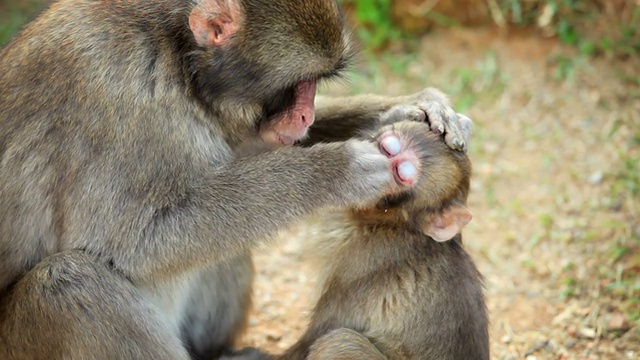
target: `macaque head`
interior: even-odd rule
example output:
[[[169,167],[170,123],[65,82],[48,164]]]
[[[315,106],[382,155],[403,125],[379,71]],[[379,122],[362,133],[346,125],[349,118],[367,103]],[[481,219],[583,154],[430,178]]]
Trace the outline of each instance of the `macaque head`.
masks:
[[[471,173],[471,164],[465,153],[449,148],[438,134],[434,133],[426,123],[403,121],[380,129],[373,135],[381,145],[381,151],[385,151],[383,139],[390,135],[397,137],[417,158],[416,180],[401,191],[386,197],[377,203],[375,211],[382,217],[387,216],[402,226],[408,226],[422,232],[437,241],[447,241],[456,236],[472,217],[466,205]]]
[[[193,38],[194,50],[190,53],[194,91],[212,111],[217,111],[225,121],[234,123],[225,125],[233,132],[255,131],[266,143],[273,145],[289,145],[305,136],[308,128],[314,121],[314,101],[318,81],[339,75],[348,64],[352,55],[353,48],[342,11],[336,0],[199,0],[189,14],[189,27]]]

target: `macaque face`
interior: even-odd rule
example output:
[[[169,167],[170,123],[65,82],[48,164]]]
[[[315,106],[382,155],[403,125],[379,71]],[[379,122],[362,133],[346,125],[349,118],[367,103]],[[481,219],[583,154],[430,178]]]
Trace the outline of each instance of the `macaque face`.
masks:
[[[343,13],[335,0],[310,0],[304,1],[288,0],[267,2],[255,0],[226,0],[218,2],[206,1],[197,6],[191,13],[189,22],[197,47],[194,57],[194,75],[196,90],[205,99],[222,99],[232,105],[258,107],[253,124],[244,124],[257,130],[260,138],[269,145],[275,146],[290,145],[304,137],[315,118],[314,104],[317,83],[322,79],[338,75],[347,65],[352,55],[350,35],[345,26]]]

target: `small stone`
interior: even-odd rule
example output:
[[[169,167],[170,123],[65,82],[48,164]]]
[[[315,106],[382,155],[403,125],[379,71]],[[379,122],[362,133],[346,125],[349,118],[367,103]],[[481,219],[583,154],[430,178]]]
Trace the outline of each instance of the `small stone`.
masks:
[[[281,340],[282,339],[282,335],[273,333],[268,333],[266,336],[267,340],[277,342]]]
[[[600,184],[604,178],[604,172],[602,171],[596,171],[589,176],[588,180],[590,184],[595,185]]]
[[[582,328],[579,330],[579,334],[580,336],[585,338],[592,339],[596,338],[597,334],[596,330],[591,328]]]
[[[607,323],[607,330],[610,331],[617,331],[624,330],[628,329],[629,325],[627,317],[624,314],[620,313],[614,313],[609,319]]]
[[[537,357],[533,355],[530,355],[525,358],[527,360],[537,360]]]
[[[512,342],[512,338],[507,335],[506,335],[502,337],[501,340],[503,343],[508,344]]]

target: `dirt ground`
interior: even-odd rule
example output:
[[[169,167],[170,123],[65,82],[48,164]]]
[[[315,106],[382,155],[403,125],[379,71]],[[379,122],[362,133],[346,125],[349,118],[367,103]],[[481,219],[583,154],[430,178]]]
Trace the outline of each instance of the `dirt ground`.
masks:
[[[475,166],[469,205],[475,217],[464,232],[465,243],[486,278],[486,294],[491,315],[492,359],[640,359],[640,183],[640,59],[585,58],[555,41],[524,32],[504,34],[494,30],[450,30],[423,38],[415,53],[380,57],[374,65],[364,65],[350,85],[332,86],[326,91],[339,94],[364,91],[399,94],[433,85],[449,92],[459,108],[472,117],[476,124],[470,155]],[[280,245],[256,254],[255,308],[244,344],[280,353],[294,342],[305,328],[314,284],[313,269],[309,268],[299,252],[299,242],[304,240],[304,229],[290,232]]]

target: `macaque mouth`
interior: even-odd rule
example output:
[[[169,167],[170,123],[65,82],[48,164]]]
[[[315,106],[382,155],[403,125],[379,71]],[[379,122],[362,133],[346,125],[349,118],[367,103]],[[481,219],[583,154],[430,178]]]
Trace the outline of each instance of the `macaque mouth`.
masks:
[[[280,144],[281,145],[287,146],[292,145],[298,140],[299,140],[304,137],[304,135],[299,138],[295,138],[290,136],[279,134],[278,137],[278,141]]]
[[[279,104],[275,104],[271,107],[272,113],[266,112],[265,122],[261,124],[260,131],[261,137],[268,143],[275,145],[291,145],[306,136],[308,129],[313,123],[315,119],[315,111],[314,107],[316,87],[316,79],[300,81],[296,86],[283,91],[274,101],[280,100]]]

